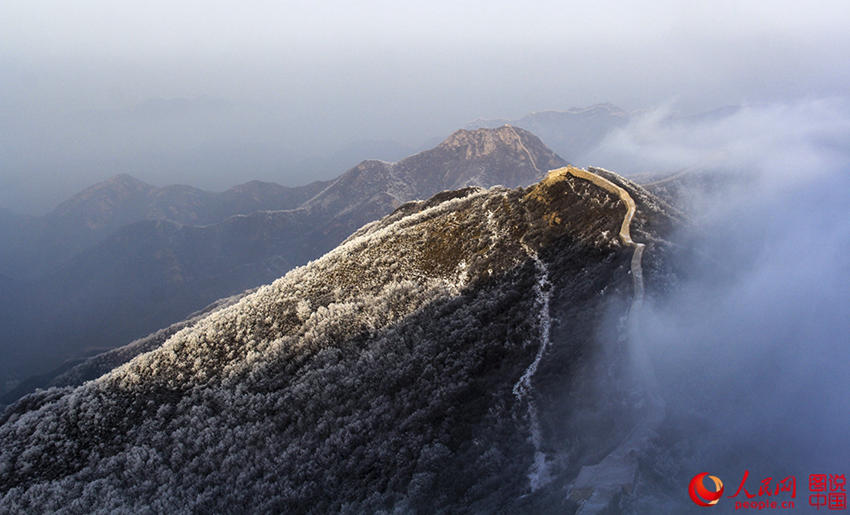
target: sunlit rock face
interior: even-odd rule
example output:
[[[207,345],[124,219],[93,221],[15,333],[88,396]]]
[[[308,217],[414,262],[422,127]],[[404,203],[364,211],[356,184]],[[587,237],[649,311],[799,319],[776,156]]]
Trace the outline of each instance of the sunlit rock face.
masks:
[[[465,188],[399,206],[393,213],[360,229],[331,252],[176,332],[158,347],[81,386],[57,388],[31,395],[6,410],[0,426],[0,511],[99,510],[317,512],[434,511],[574,512],[584,500],[570,493],[582,466],[599,462],[628,434],[640,405],[635,403],[635,380],[629,376],[621,327],[635,291],[631,268],[634,249],[619,236],[628,208],[622,197],[586,179],[561,171],[528,188]],[[646,244],[641,271],[648,289],[668,282],[665,235],[678,223],[647,191],[607,171],[589,170],[627,192],[636,205],[630,238]],[[478,150],[459,144],[457,152],[487,151],[488,141]]]

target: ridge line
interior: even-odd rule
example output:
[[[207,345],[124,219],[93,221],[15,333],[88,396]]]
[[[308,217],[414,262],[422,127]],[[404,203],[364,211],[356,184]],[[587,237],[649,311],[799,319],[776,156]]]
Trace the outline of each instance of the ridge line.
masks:
[[[644,377],[643,382],[649,398],[647,414],[640,420],[619,445],[596,464],[582,466],[567,494],[571,498],[579,503],[578,514],[598,513],[610,509],[617,495],[627,488],[633,488],[637,479],[638,466],[636,455],[649,445],[664,414],[663,402],[655,391],[654,379]],[[570,166],[549,171],[548,178],[558,174],[571,175],[588,181],[599,187],[617,195],[628,206],[618,235],[624,244],[634,249],[631,261],[631,271],[633,282],[633,298],[628,313],[629,324],[634,328],[639,321],[636,316],[643,303],[644,289],[642,269],[642,255],[646,244],[633,242],[630,233],[630,226],[636,210],[636,204],[626,189],[601,176],[589,171]],[[639,361],[646,363],[648,358],[643,351],[633,351]]]
[[[509,128],[516,137],[518,141],[520,147],[528,156],[533,167],[537,172],[542,174],[543,172],[537,165],[531,153],[524,144],[520,136],[512,125],[506,124],[505,126]]]
[[[630,312],[638,308],[643,300],[644,287],[642,269],[642,256],[645,244],[634,242],[630,234],[630,226],[636,211],[636,204],[634,200],[626,189],[599,175],[573,166],[566,166],[561,168],[551,170],[547,177],[559,174],[573,175],[575,177],[586,180],[603,189],[618,196],[627,205],[627,211],[620,226],[619,237],[624,244],[634,249],[630,265],[631,272],[633,277],[634,297]]]

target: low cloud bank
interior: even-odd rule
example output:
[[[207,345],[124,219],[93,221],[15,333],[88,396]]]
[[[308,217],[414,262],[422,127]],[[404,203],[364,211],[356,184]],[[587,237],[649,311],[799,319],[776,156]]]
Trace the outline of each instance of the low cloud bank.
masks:
[[[844,99],[819,99],[788,104],[744,107],[692,118],[672,118],[666,109],[650,112],[610,135],[594,152],[594,161],[624,172],[669,171],[684,169],[711,170],[737,186],[702,192],[691,226],[681,232],[677,266],[687,272],[669,295],[649,298],[638,331],[630,340],[648,352],[670,415],[679,421],[682,432],[691,434],[682,472],[711,470],[734,482],[733,494],[746,466],[751,470],[750,491],[765,477],[797,476],[799,493],[806,493],[805,479],[812,473],[845,473],[850,457],[846,428],[850,411],[850,218],[850,104]]]

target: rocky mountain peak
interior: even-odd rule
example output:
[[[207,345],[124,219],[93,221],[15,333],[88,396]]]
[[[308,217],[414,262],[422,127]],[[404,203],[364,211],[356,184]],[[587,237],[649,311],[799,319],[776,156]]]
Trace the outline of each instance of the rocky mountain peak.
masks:
[[[347,233],[366,222],[377,218],[410,200],[427,198],[441,191],[460,189],[469,186],[489,187],[495,185],[511,187],[525,186],[540,180],[548,170],[562,166],[567,163],[544,145],[541,140],[529,132],[511,125],[492,129],[458,130],[437,146],[394,163],[372,160],[363,161],[343,175],[324,191],[304,205],[311,210],[336,213],[360,222],[353,226],[346,224]]]
[[[157,188],[126,174],[119,174],[84,190],[58,206],[50,215],[56,219],[65,221],[78,218],[93,231],[111,223],[117,211],[138,211],[140,203]]]
[[[525,130],[508,125],[492,129],[482,128],[471,130],[462,129],[453,133],[439,145],[439,149],[456,151],[463,148],[465,159],[474,159],[490,155],[500,150],[511,152],[523,152],[526,142],[535,145],[542,145],[538,138]]]
[[[85,201],[99,195],[126,195],[138,192],[147,192],[156,188],[126,173],[122,173],[90,186],[74,196],[59,207],[73,205],[77,201]]]

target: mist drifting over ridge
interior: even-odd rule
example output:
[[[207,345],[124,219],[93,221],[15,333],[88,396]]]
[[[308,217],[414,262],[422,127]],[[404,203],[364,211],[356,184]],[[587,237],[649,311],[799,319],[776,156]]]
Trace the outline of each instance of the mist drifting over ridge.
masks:
[[[850,218],[846,215],[850,199],[850,115],[846,99],[832,98],[742,108],[700,120],[670,121],[663,110],[650,113],[613,132],[596,150],[598,158],[626,168],[710,170],[715,182],[690,198],[690,223],[679,231],[677,242],[682,245],[674,266],[685,273],[667,296],[650,298],[641,312],[639,328],[630,332],[630,343],[650,356],[651,369],[638,372],[655,378],[669,416],[666,430],[689,436],[666,442],[656,469],[674,478],[688,477],[707,469],[734,483],[733,493],[747,468],[755,479],[797,477],[798,481],[822,470],[842,470],[850,460],[846,437],[850,375],[847,340],[850,329]],[[675,504],[680,501],[674,494],[658,493]],[[659,499],[650,497],[642,506],[646,510]]]

